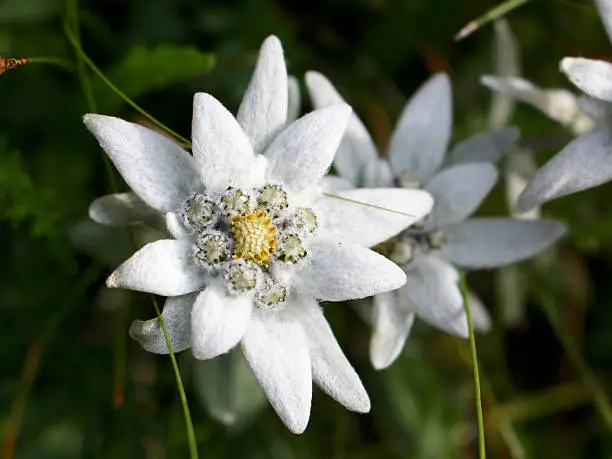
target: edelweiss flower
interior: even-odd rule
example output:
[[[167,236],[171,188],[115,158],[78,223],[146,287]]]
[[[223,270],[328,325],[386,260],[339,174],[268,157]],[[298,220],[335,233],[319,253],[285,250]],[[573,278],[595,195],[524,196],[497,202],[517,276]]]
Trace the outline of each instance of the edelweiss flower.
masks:
[[[575,105],[581,110],[578,116],[591,118],[584,128],[574,129],[575,134],[584,134],[571,142],[540,169],[533,180],[521,195],[516,208],[522,213],[554,199],[603,184],[612,179],[612,162],[609,154],[612,143],[612,129],[610,123],[612,112],[612,64],[598,60],[568,57],[561,60],[560,69],[568,76],[569,80],[588,96],[576,99]],[[612,41],[612,0],[594,0],[609,37]],[[568,113],[567,110],[549,110],[546,114]],[[492,84],[497,89],[508,89],[501,85]]]
[[[256,69],[235,119],[221,103],[206,93],[195,95],[192,131],[193,157],[169,139],[142,126],[106,116],[86,115],[85,122],[133,191],[151,208],[166,214],[168,229],[175,239],[160,240],[146,245],[112,273],[106,285],[168,296],[163,314],[175,351],[190,348],[197,359],[208,359],[226,353],[240,342],[247,361],[275,410],[293,433],[305,430],[310,412],[312,380],[347,408],[362,412],[369,411],[370,401],[359,379],[339,347],[316,300],[341,301],[396,289],[405,282],[405,274],[388,260],[367,248],[392,236],[426,214],[433,204],[426,192],[387,189],[351,191],[346,197],[399,211],[391,212],[323,196],[319,184],[331,163],[352,111],[345,103],[312,112],[287,126],[287,76],[280,42],[274,36],[265,40]],[[157,320],[135,324],[131,331],[145,349],[159,353],[168,352]]]
[[[473,269],[498,267],[529,257],[547,247],[564,233],[563,225],[553,221],[528,221],[506,218],[468,218],[477,208],[496,182],[497,172],[491,163],[474,161],[497,158],[515,142],[518,134],[514,129],[495,131],[475,136],[457,145],[449,154],[451,166],[441,169],[449,141],[452,121],[450,81],[446,75],[438,74],[430,79],[409,101],[391,138],[388,162],[378,156],[372,140],[361,121],[353,116],[335,159],[335,165],[339,173],[353,185],[362,184],[368,186],[389,185],[395,182],[406,188],[422,188],[433,195],[435,204],[430,217],[381,246],[382,252],[402,267],[407,275],[407,285],[397,291],[378,295],[374,298],[374,331],[370,348],[371,361],[376,368],[383,368],[391,364],[400,353],[414,321],[415,314],[440,329],[466,338],[468,331],[456,266]],[[315,107],[325,107],[343,100],[326,78],[311,71],[305,78]],[[489,326],[487,314],[474,303],[473,307],[477,324],[482,328]],[[337,179],[333,186],[343,186]]]

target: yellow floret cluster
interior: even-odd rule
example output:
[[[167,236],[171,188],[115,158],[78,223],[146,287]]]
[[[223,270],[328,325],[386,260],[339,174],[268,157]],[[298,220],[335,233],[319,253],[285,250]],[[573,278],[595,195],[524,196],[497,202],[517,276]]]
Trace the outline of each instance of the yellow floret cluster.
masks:
[[[265,211],[255,210],[255,211],[232,216],[231,221],[231,229],[235,243],[235,249],[232,258],[236,259],[240,258],[260,264],[267,267],[271,256],[276,250],[277,238],[277,229],[272,223],[272,219]]]

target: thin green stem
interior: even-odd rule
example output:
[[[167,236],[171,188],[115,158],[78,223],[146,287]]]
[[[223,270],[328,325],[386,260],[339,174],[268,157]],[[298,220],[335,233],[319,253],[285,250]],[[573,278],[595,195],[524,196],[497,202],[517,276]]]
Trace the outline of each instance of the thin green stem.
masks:
[[[487,405],[495,407],[494,411],[499,414],[495,416],[489,414],[489,417],[497,427],[501,437],[508,449],[508,453],[511,459],[525,459],[527,455],[517,432],[513,424],[513,420],[505,416],[505,411],[497,409],[498,403],[491,385],[485,377],[481,374],[480,380],[483,398],[488,401]],[[459,348],[459,353],[466,364],[472,366],[471,357],[469,353],[464,348]]]
[[[491,411],[490,416],[494,419],[504,419],[514,422],[523,422],[551,415],[561,411],[575,408],[591,401],[591,393],[587,391],[582,382],[574,382],[535,392],[497,406]]]
[[[463,39],[470,35],[484,25],[503,16],[509,12],[521,6],[531,0],[509,0],[491,9],[477,19],[471,21],[458,32],[454,38],[456,42]]]
[[[77,62],[77,71],[79,79],[87,104],[88,110],[93,113],[97,112],[97,107],[88,72],[84,62],[79,53],[75,53]],[[67,0],[67,23],[70,23],[73,30],[76,42],[80,45],[80,26],[77,0]],[[117,184],[110,160],[106,155],[102,153],[103,162],[110,186],[113,193],[117,193]]]
[[[159,306],[155,297],[151,294],[152,301],[168,347],[170,357],[175,375],[180,398],[182,404],[185,421],[187,428],[187,432],[190,454],[190,459],[198,459],[197,443],[189,408],[178,365],[173,351],[171,342],[164,322],[160,312]]]
[[[70,62],[66,60],[61,58],[41,56],[33,57],[28,58],[29,60],[28,64],[45,64],[54,65],[59,67],[67,71],[72,71],[72,68]]]
[[[368,203],[348,198],[333,194],[324,192],[323,195],[329,197],[356,204],[376,209],[394,213],[402,215],[407,216],[413,217],[414,215],[407,213],[399,211]]]
[[[553,302],[546,296],[542,294],[541,305],[546,316],[568,357],[579,373],[586,387],[591,394],[592,400],[601,416],[609,431],[612,432],[612,411],[610,407],[610,402],[599,381],[583,358],[572,336],[561,325]]]
[[[68,23],[64,23],[65,32],[68,39],[76,50],[79,63],[85,62],[97,76],[134,108],[155,124],[167,132],[185,143],[190,143],[158,121],[133,102],[109,81],[106,77],[89,58],[82,49],[78,32],[78,7],[75,0],[68,0],[69,16],[74,22],[73,26],[77,32],[72,32]],[[197,443],[186,395],[181,376],[165,324],[155,297],[151,295],[153,305],[164,334],[175,376],[176,383],[180,398],[186,424],[189,449],[191,459],[198,459]],[[95,100],[92,91],[90,97],[87,97],[87,88],[91,89],[90,84],[82,84],[90,110],[95,111]],[[110,163],[108,163],[107,171],[113,191],[116,192],[116,186]],[[88,75],[85,68],[79,74],[80,79],[89,81]],[[133,235],[127,228],[128,235],[133,246],[135,246]],[[122,341],[118,340],[117,343],[121,345]],[[116,367],[121,362],[115,362]],[[121,359],[121,352],[118,357]],[[104,157],[108,162],[108,158]]]
[[[86,99],[88,107],[91,112],[97,112],[97,108],[88,72],[85,64],[82,58],[81,59],[77,52],[77,70],[84,95]],[[80,45],[81,41],[80,36],[80,32],[78,6],[76,0],[67,0],[67,20],[71,25],[76,42]]]
[[[468,295],[467,285],[464,272],[460,270],[460,286],[463,298],[467,319],[469,331],[470,350],[471,350],[476,405],[476,409],[478,429],[479,459],[486,459],[484,421],[483,422],[482,401],[478,360],[475,338]]]
[[[111,89],[135,110],[150,121],[152,123],[185,145],[190,145],[189,140],[180,135],[170,128],[166,126],[143,109],[134,102],[110,81],[98,67],[91,60],[83,50],[75,36],[66,23],[65,26],[65,32],[68,39],[79,55],[80,57],[99,78]]]

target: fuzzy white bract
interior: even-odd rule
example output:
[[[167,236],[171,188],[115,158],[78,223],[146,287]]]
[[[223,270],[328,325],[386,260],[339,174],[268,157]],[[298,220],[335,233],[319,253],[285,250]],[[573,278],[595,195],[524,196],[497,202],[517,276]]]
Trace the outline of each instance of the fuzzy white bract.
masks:
[[[380,251],[400,265],[407,275],[407,285],[398,290],[375,296],[372,323],[374,330],[370,348],[372,364],[379,369],[389,366],[399,355],[408,336],[416,315],[442,330],[463,337],[469,336],[456,266],[471,269],[499,267],[531,256],[546,248],[564,233],[563,225],[554,221],[529,221],[507,218],[468,218],[474,213],[496,182],[498,173],[491,162],[500,158],[518,139],[518,131],[513,128],[492,131],[474,136],[456,145],[447,155],[452,123],[452,106],[450,82],[446,74],[437,74],[425,83],[408,102],[391,137],[388,161],[379,157],[373,142],[362,122],[354,114],[333,163],[342,177],[327,181],[330,189],[346,189],[355,186],[391,186],[395,184],[406,189],[423,188],[434,197],[435,206],[427,218],[379,246]],[[342,98],[327,79],[319,73],[310,72],[305,79],[315,107],[324,107],[343,102]],[[481,329],[489,328],[489,317],[481,304],[474,296],[471,305],[476,326]]]
[[[106,116],[88,115],[83,119],[135,194],[149,207],[164,215],[172,239],[159,240],[143,247],[111,274],[106,285],[147,292],[169,297],[162,313],[175,351],[191,348],[196,359],[212,359],[241,344],[245,357],[276,412],[293,433],[305,430],[309,418],[313,380],[325,391],[352,411],[366,412],[371,407],[367,393],[340,348],[318,304],[318,300],[337,301],[360,298],[398,288],[405,283],[405,274],[392,262],[367,248],[396,234],[428,213],[432,206],[431,196],[424,191],[384,189],[352,191],[352,199],[396,210],[390,212],[322,195],[320,183],[331,164],[352,112],[348,104],[338,104],[315,111],[288,125],[287,75],[281,44],[275,36],[264,41],[255,72],[235,118],[222,104],[209,94],[200,93],[195,95],[192,131],[192,155],[170,140],[142,126]],[[168,353],[158,320],[133,323],[130,334],[151,352]]]
[[[612,163],[609,152],[612,145],[612,130],[610,121],[612,120],[612,65],[608,62],[578,57],[567,57],[560,62],[560,69],[585,95],[578,97],[566,90],[553,90],[543,91],[527,81],[520,79],[502,79],[488,76],[483,79],[484,83],[496,90],[508,93],[539,108],[550,117],[571,129],[574,134],[579,135],[541,168],[519,198],[516,209],[520,212],[525,212],[554,199],[597,186],[612,180]],[[608,35],[612,41],[612,0],[594,0]]]

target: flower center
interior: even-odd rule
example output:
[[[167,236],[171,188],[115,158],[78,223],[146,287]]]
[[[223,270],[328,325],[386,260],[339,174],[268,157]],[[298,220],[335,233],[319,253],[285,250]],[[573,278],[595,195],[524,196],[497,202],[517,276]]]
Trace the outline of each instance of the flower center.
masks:
[[[270,259],[270,255],[276,251],[277,235],[277,229],[272,223],[272,218],[264,211],[256,210],[254,211],[231,216],[231,229],[235,244],[234,252],[232,258],[236,259],[240,258],[260,264],[267,267]]]

